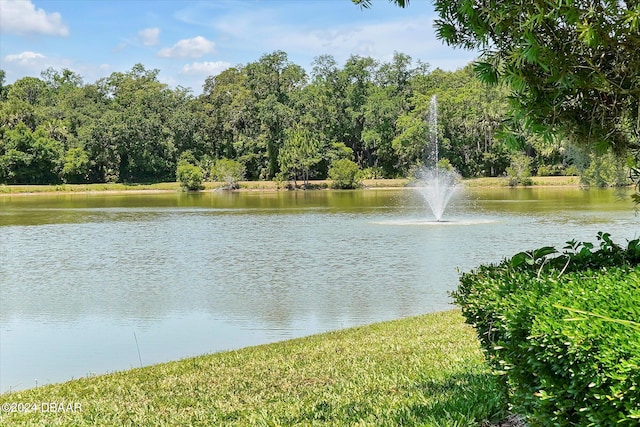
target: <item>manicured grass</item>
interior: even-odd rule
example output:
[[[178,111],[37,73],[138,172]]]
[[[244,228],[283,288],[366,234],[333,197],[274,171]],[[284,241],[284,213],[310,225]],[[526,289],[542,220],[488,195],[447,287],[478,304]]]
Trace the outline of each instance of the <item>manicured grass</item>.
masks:
[[[458,310],[454,310],[323,334],[277,343],[210,355],[11,393],[0,395],[0,404],[55,402],[81,408],[75,411],[55,412],[1,413],[0,425],[82,426],[89,425],[111,426],[312,425],[458,426],[483,425],[488,420],[496,420],[504,416],[505,404],[494,379],[489,372],[473,330],[465,324]]]

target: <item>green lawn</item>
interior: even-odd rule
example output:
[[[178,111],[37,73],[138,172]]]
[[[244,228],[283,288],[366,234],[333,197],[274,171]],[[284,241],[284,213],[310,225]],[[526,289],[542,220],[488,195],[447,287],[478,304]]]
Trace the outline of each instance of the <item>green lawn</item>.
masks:
[[[486,421],[503,418],[505,405],[494,378],[489,374],[473,330],[465,324],[458,310],[454,310],[322,334],[278,343],[209,355],[0,395],[0,404],[15,408],[34,403],[42,406],[38,411],[1,413],[0,425],[82,426],[89,425],[109,426],[316,425],[405,425],[450,426],[486,425]],[[42,402],[54,402],[65,411],[43,412]],[[45,410],[57,406],[50,403],[44,405]]]

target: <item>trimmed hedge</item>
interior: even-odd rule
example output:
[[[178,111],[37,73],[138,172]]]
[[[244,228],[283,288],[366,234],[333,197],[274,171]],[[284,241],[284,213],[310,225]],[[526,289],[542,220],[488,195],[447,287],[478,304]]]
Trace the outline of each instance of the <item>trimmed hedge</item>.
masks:
[[[596,251],[591,243],[569,242],[562,254],[549,247],[521,253],[496,265],[480,266],[477,270],[461,275],[459,288],[453,295],[468,323],[475,327],[488,361],[496,373],[502,376],[514,411],[527,416],[532,425],[552,426],[573,426],[638,425],[640,421],[640,242],[634,239],[624,248],[612,242],[608,234],[599,233],[600,246]]]

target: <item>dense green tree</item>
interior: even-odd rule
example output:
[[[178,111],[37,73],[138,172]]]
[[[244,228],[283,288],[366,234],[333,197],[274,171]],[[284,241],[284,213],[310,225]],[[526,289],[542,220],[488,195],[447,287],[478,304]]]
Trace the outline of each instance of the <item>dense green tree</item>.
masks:
[[[392,177],[397,174],[400,161],[398,153],[394,148],[393,142],[397,134],[397,123],[401,115],[411,110],[410,100],[413,88],[410,81],[417,74],[417,69],[412,67],[412,59],[407,55],[395,52],[392,62],[381,64],[375,71],[375,86],[371,89],[364,107],[364,124],[362,137],[364,144],[373,160],[368,166],[380,168],[386,177]],[[421,70],[426,73],[426,67]]]
[[[290,177],[294,180],[294,187],[297,187],[297,180],[302,178],[306,189],[308,186],[312,168],[322,160],[320,143],[313,132],[300,126],[296,126],[291,128],[287,131],[284,144],[280,151],[279,159],[281,171],[285,176]]]
[[[599,144],[604,142],[618,150],[637,143],[640,132],[639,114],[640,110],[640,58],[637,53],[640,48],[640,7],[637,2],[621,1],[589,2],[507,2],[491,3],[462,0],[454,1],[436,0],[435,6],[440,18],[436,22],[438,36],[448,44],[466,48],[481,49],[483,53],[476,67],[481,78],[488,83],[505,82],[511,88],[516,117],[536,130],[561,131],[581,143]]]
[[[238,157],[254,171],[258,168],[256,162],[251,160],[251,144],[246,144],[248,139],[257,138],[259,126],[255,113],[255,102],[247,85],[247,78],[242,67],[232,67],[215,76],[207,78],[203,87],[203,93],[200,97],[202,111],[205,117],[202,129],[203,152],[214,158],[227,157],[227,158]],[[251,174],[251,178],[256,179],[257,175]],[[201,150],[194,150],[196,154]]]
[[[49,105],[52,98],[50,89],[44,81],[34,77],[24,77],[11,84],[6,93],[6,101],[2,101],[2,108],[0,111],[0,121],[2,125],[12,128],[22,123],[34,131],[48,115],[41,114],[42,110]]]
[[[440,122],[444,148],[441,152],[443,156],[448,158],[464,176],[497,176],[503,174],[509,163],[509,154],[502,141],[497,138],[497,133],[507,112],[507,94],[503,87],[485,87],[474,76],[470,66],[450,74],[450,84],[440,84],[441,89],[436,90],[440,106]]]
[[[85,84],[80,76],[68,70],[44,70],[40,79],[27,78],[6,87],[6,99],[0,99],[0,122],[2,133],[3,182],[42,182],[156,181],[174,178],[179,155],[188,151],[194,159],[189,162],[202,168],[203,178],[208,179],[217,160],[226,158],[240,163],[247,179],[266,179],[276,176],[289,176],[295,179],[326,178],[332,163],[342,159],[355,161],[366,177],[406,176],[424,161],[427,142],[429,100],[436,94],[440,105],[439,135],[441,157],[445,157],[465,176],[501,175],[509,164],[509,154],[495,134],[506,113],[507,91],[502,87],[489,88],[478,83],[470,67],[454,72],[431,70],[421,62],[414,63],[407,55],[396,53],[391,61],[379,63],[371,58],[352,56],[340,67],[329,54],[314,59],[310,81],[300,66],[290,62],[283,52],[277,51],[245,66],[240,65],[206,79],[202,95],[195,97],[186,88],[171,89],[158,81],[158,70],[148,70],[139,63],[129,71],[115,73],[94,83]],[[562,145],[550,147],[524,128],[520,136],[520,149],[532,158],[532,171],[561,173],[568,159]],[[12,130],[27,129],[55,146],[55,161],[42,163],[34,169],[30,150],[14,150]]]
[[[312,83],[304,89],[313,89],[306,92],[317,108],[312,110],[317,122],[316,125],[321,126],[322,133],[328,135],[327,141],[345,141],[349,137],[351,118],[346,114],[350,103],[348,93],[351,84],[357,82],[346,68],[353,72],[358,68],[355,64],[360,60],[356,57],[351,56],[343,69],[339,68],[333,56],[329,55],[320,55],[313,60]],[[367,60],[363,62],[359,65],[366,65]],[[361,101],[356,103],[361,106]]]
[[[364,144],[362,136],[365,123],[365,106],[369,95],[374,85],[373,76],[377,63],[371,58],[352,55],[346,62],[339,75],[340,84],[343,88],[344,105],[343,110],[338,112],[344,119],[344,123],[341,127],[344,131],[341,141],[353,150],[357,164],[361,167],[371,166],[374,162],[370,151]]]
[[[334,149],[338,143],[344,139],[346,122],[344,118],[345,110],[344,86],[342,81],[339,77],[339,69],[333,57],[329,55],[323,55],[314,59],[310,83],[296,93],[294,106],[295,120],[293,127],[303,127],[317,143],[321,154],[321,160],[314,165],[314,176],[322,178],[326,177],[329,164],[336,153]]]
[[[158,70],[146,70],[141,64],[137,64],[128,73],[114,73],[99,83],[106,92],[113,97],[108,112],[101,117],[101,121],[105,121],[104,125],[93,130],[99,134],[96,142],[108,144],[116,158],[112,159],[114,166],[111,170],[116,180],[126,182],[162,180],[172,176],[175,165],[176,151],[172,141],[171,132],[167,125],[176,100],[168,88],[157,80]]]
[[[33,130],[38,126],[38,119],[35,107],[28,103],[14,97],[3,102],[0,111],[0,124],[5,128],[13,128],[21,123]]]
[[[79,135],[81,127],[89,125],[100,117],[108,108],[112,100],[102,93],[97,84],[89,84],[78,88],[78,89],[65,92],[63,99],[58,104],[59,108],[64,111],[69,133],[75,137]]]
[[[23,77],[12,84],[8,92],[8,99],[14,99],[25,102],[32,106],[45,105],[50,99],[50,89],[44,81],[34,77]]]
[[[407,176],[411,168],[424,163],[430,130],[428,121],[431,99],[435,94],[437,98],[438,110],[438,127],[437,131],[440,157],[449,159],[452,165],[464,176],[497,176],[503,174],[509,163],[509,154],[505,146],[497,137],[497,132],[506,113],[507,106],[506,91],[500,87],[486,87],[476,79],[470,66],[453,72],[447,72],[437,69],[430,73],[420,73],[412,81],[413,88],[407,111],[399,117],[396,123],[396,133],[392,144],[399,161],[397,169]]]
[[[7,96],[8,90],[8,88],[5,83],[6,76],[6,72],[4,70],[0,69],[0,101],[5,101]]]
[[[50,67],[43,71],[41,74],[42,79],[54,93],[59,94],[62,92],[77,89],[83,85],[83,80],[80,75],[66,68],[61,71],[56,70]]]
[[[64,149],[61,143],[49,137],[44,129],[38,128],[32,132],[25,124],[21,123],[12,129],[2,131],[0,143],[0,175],[6,182],[14,184],[32,184],[54,183],[59,181],[59,173],[62,167]]]
[[[208,153],[207,136],[205,130],[205,124],[207,120],[201,100],[193,97],[188,89],[178,88],[175,90],[167,93],[172,109],[165,118],[165,126],[177,153],[181,153],[188,150],[197,153],[199,158]]]
[[[422,106],[409,113],[401,115],[396,122],[396,133],[392,142],[392,147],[394,152],[397,157],[397,164],[396,168],[398,173],[403,176],[408,176],[414,168],[422,165],[427,154],[427,148],[426,139],[429,131],[427,121],[425,117],[426,112],[424,106],[429,104],[420,99],[425,97],[421,96],[414,99]]]
[[[255,101],[255,113],[259,120],[259,129],[257,137],[259,142],[258,147],[266,147],[264,159],[266,161],[259,176],[268,179],[272,178],[279,172],[278,153],[284,142],[286,129],[291,125],[293,101],[292,96],[294,92],[301,89],[307,81],[307,77],[303,68],[289,61],[286,54],[280,50],[263,56],[257,62],[249,63],[244,69],[247,77],[246,85]]]
[[[387,177],[393,177],[398,161],[392,145],[393,140],[396,135],[396,122],[401,112],[400,98],[394,97],[389,89],[384,87],[377,87],[371,91],[367,99],[363,115],[364,123],[362,138],[368,158],[367,166],[369,166],[382,169]]]
[[[88,182],[90,169],[90,162],[87,152],[81,147],[74,147],[65,152],[63,167],[61,173],[63,180],[68,183],[84,183]]]

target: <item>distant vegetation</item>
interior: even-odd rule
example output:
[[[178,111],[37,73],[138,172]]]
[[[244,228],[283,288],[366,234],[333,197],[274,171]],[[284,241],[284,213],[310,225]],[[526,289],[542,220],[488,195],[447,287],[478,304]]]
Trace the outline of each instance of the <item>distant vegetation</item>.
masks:
[[[497,135],[508,114],[508,88],[501,86],[486,86],[477,80],[471,66],[452,72],[433,69],[398,52],[390,62],[380,63],[369,57],[351,56],[342,67],[329,54],[315,58],[310,76],[300,66],[289,61],[285,52],[276,51],[248,64],[228,69],[205,80],[202,95],[195,96],[183,87],[172,89],[158,80],[159,70],[149,70],[139,63],[127,72],[116,72],[93,83],[84,83],[81,77],[68,69],[43,71],[40,78],[25,77],[5,86],[4,73],[0,70],[0,184],[36,184],[183,181],[185,188],[199,189],[198,179],[223,181],[232,189],[239,179],[306,182],[310,179],[327,179],[330,170],[346,172],[344,159],[357,165],[358,175],[346,185],[356,185],[359,179],[407,177],[423,163],[428,127],[427,115],[431,95],[438,95],[440,155],[465,177],[511,176],[513,183],[527,184],[531,175],[583,174],[585,183],[603,186],[629,183],[625,156],[597,156],[583,147],[578,148],[565,141],[545,142],[534,134],[523,133],[517,142],[508,146]],[[187,152],[190,159],[181,161]]]

